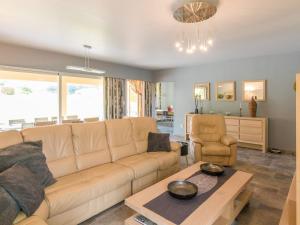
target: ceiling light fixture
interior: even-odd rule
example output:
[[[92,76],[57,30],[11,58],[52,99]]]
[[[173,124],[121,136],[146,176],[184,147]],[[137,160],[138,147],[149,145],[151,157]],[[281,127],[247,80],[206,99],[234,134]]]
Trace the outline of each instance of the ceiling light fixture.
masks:
[[[184,4],[175,10],[173,14],[174,19],[184,25],[182,30],[178,36],[175,44],[175,48],[180,52],[185,52],[188,54],[193,54],[197,49],[203,52],[207,52],[209,48],[214,45],[214,39],[212,33],[211,26],[207,25],[207,20],[214,16],[217,11],[217,6],[207,1],[203,0],[202,1],[194,0]]]
[[[66,66],[66,69],[69,70],[84,72],[96,74],[104,74],[106,71],[90,67],[90,57],[89,53],[92,48],[90,45],[83,45],[83,46],[85,50],[84,67],[79,66],[75,66],[71,65]]]

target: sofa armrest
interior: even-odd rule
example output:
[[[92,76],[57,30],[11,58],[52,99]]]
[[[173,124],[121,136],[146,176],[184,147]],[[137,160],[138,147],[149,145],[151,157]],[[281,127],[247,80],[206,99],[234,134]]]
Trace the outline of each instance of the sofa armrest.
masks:
[[[179,154],[180,156],[181,148],[181,144],[177,142],[173,141],[170,142],[171,146],[171,151],[173,151]]]
[[[204,142],[201,138],[191,135],[189,137],[192,142],[197,143],[201,145],[204,145]]]
[[[233,137],[229,135],[224,135],[221,139],[221,143],[227,146],[229,146],[233,144],[236,144],[237,142],[237,140]]]

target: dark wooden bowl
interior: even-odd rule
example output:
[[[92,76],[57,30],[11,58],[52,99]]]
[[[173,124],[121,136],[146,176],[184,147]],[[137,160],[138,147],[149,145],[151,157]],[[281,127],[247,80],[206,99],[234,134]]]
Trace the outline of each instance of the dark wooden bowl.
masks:
[[[203,163],[205,164],[201,164],[200,167],[201,171],[206,174],[214,176],[219,176],[223,174],[224,172],[224,168],[223,166],[211,163]]]
[[[196,196],[198,192],[198,187],[194,184],[188,181],[183,180],[179,180],[177,181],[173,181],[168,184],[168,191],[170,195],[178,199],[190,199]]]

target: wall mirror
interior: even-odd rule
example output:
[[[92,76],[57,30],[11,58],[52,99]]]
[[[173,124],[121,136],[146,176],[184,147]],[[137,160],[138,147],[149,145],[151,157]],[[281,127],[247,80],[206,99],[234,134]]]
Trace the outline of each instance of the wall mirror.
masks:
[[[194,97],[197,97],[198,99],[205,100],[210,100],[210,83],[208,82],[206,83],[195,83],[194,86]]]
[[[255,97],[256,101],[265,101],[265,91],[266,81],[264,80],[246,80],[248,81],[243,81],[243,100],[246,101],[250,101],[252,97]]]
[[[235,81],[225,81],[223,82],[216,82],[215,87],[216,100],[219,101],[235,101]]]

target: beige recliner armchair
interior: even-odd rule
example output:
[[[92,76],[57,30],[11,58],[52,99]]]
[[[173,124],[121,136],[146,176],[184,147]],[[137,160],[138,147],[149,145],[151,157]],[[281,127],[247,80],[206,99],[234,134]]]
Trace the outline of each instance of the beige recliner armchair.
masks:
[[[195,115],[192,117],[191,124],[190,138],[194,150],[195,162],[202,161],[215,163],[226,166],[230,166],[234,165],[236,161],[237,151],[237,140],[231,136],[226,135],[226,131],[225,122],[224,116],[220,115]]]

